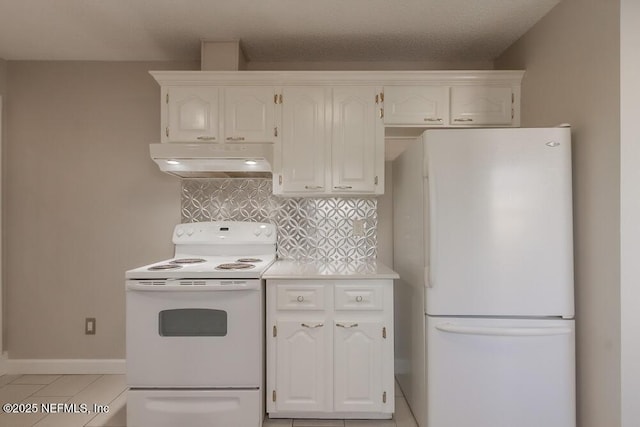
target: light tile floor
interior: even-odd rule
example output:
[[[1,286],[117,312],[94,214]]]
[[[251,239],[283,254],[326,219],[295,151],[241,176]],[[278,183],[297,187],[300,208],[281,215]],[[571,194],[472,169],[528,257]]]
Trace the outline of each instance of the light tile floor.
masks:
[[[0,427],[126,427],[126,385],[124,375],[0,375],[0,403],[27,404],[18,410],[31,405],[39,410],[35,413],[27,414],[23,413],[17,414],[0,411]],[[262,427],[418,427],[400,390],[396,385],[396,411],[392,420],[317,420],[295,419],[265,420]],[[42,413],[42,404],[46,404],[53,409],[52,404],[76,404],[77,413]],[[108,408],[108,412],[94,413],[93,404]],[[85,412],[82,404],[88,405]]]

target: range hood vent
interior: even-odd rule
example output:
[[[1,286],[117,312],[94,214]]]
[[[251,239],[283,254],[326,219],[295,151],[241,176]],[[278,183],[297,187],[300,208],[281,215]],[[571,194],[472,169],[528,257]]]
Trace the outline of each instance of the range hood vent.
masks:
[[[236,144],[168,143],[150,144],[150,156],[158,165],[161,171],[183,178],[217,178],[221,177],[266,178],[271,178],[273,150],[273,143]]]

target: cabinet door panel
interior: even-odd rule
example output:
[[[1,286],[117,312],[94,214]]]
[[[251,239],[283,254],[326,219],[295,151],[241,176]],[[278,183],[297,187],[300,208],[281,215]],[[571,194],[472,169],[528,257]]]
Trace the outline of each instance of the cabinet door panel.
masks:
[[[199,87],[181,87],[169,88],[167,92],[167,121],[163,139],[172,142],[219,142],[219,125],[218,118],[219,108],[218,103],[220,90],[216,87]]]
[[[376,120],[375,87],[340,87],[333,90],[333,123],[332,154],[333,176],[332,188],[334,192],[375,192],[376,152],[378,133]]]
[[[384,89],[385,124],[392,125],[441,126],[445,124],[447,109],[447,104],[448,96],[446,86],[389,86]]]
[[[323,411],[328,410],[326,397],[327,377],[330,373],[329,368],[330,355],[326,354],[329,343],[330,325],[326,325],[323,321],[277,321],[276,360],[276,389],[277,395],[275,407],[277,411]]]
[[[513,93],[511,87],[489,86],[462,86],[451,88],[451,125],[511,125],[512,121],[512,109]]]
[[[274,127],[274,112],[275,108],[274,99],[274,87],[269,87],[251,86],[247,87],[229,87],[225,89],[225,141],[230,142],[260,142],[271,141],[275,140]]]
[[[322,87],[287,87],[283,89],[282,148],[282,171],[283,181],[281,190],[285,193],[290,192],[322,192],[326,191],[325,184],[326,153],[328,142],[328,102],[327,89]]]
[[[334,330],[334,407],[336,411],[357,412],[369,412],[381,410],[383,403],[383,370],[382,359],[383,349],[382,326],[380,322],[355,321],[351,320],[344,321],[336,320]]]

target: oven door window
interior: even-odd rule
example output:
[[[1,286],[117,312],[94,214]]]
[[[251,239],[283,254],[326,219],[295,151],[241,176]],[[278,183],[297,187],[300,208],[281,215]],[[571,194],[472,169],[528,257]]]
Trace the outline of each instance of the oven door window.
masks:
[[[184,308],[186,309],[173,309],[160,311],[159,316],[159,335],[167,337],[195,337],[199,336],[208,337],[221,337],[227,335],[227,312],[222,310],[208,309]]]

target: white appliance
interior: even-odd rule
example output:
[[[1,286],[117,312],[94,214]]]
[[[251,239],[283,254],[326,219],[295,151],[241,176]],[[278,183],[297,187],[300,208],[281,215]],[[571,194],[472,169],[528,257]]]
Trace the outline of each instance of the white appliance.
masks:
[[[171,259],[126,271],[126,304],[127,383],[129,388],[127,398],[127,425],[131,427],[261,427],[264,411],[264,281],[260,277],[276,258],[276,230],[273,224],[242,222],[205,222],[176,225],[174,232],[175,256]]]
[[[575,338],[574,325],[571,153],[569,128],[535,129],[452,129],[427,131],[393,163],[394,233],[394,268],[402,278],[395,289],[399,311],[396,321],[396,376],[420,427],[575,427]]]
[[[161,171],[183,178],[198,178],[231,177],[239,176],[246,177],[266,177],[271,178],[272,174],[273,150],[273,143],[244,143],[232,142],[219,144],[213,143],[158,143],[150,144],[150,155],[152,159],[159,167]]]

